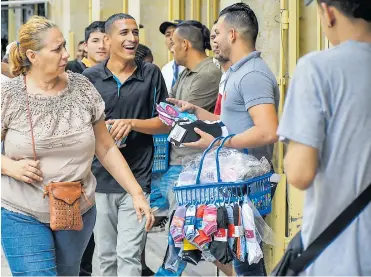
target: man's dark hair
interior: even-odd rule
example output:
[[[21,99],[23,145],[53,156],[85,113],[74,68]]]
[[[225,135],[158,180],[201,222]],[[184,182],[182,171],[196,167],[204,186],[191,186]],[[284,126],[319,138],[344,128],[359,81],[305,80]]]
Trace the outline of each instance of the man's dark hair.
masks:
[[[371,22],[371,0],[317,0],[319,4],[321,3],[325,3],[330,6],[332,6],[336,8],[349,18],[358,18],[363,19],[369,22]]]
[[[137,50],[136,51],[135,58],[140,61],[143,61],[147,56],[151,56],[153,57],[151,50],[146,46],[142,44],[138,44]]]
[[[87,42],[89,38],[91,33],[96,32],[106,33],[105,32],[105,22],[103,21],[94,21],[86,28],[85,29],[85,42]],[[79,46],[81,43],[80,41]]]
[[[105,31],[107,34],[109,33],[114,22],[116,22],[118,20],[127,19],[131,19],[135,20],[131,15],[123,13],[118,13],[111,16],[106,20],[105,25]]]
[[[177,33],[178,35],[184,39],[189,41],[193,48],[201,52],[205,52],[205,48],[211,50],[210,41],[210,32],[208,28],[206,26],[199,22],[195,20],[188,20],[181,23],[176,27]]]
[[[81,44],[84,44],[84,41],[80,41],[78,44],[79,47]]]
[[[237,3],[227,7],[220,12],[219,18],[224,16],[224,21],[228,24],[234,28],[246,39],[250,40],[255,45],[259,30],[258,21],[255,14],[251,8],[247,4],[243,3]]]

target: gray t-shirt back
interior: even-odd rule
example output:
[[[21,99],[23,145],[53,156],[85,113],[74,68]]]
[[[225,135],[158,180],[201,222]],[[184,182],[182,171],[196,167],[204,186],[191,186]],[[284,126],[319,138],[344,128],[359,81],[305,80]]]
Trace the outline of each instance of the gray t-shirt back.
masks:
[[[236,63],[231,66],[227,73],[222,104],[221,119],[227,128],[230,134],[237,134],[242,133],[254,126],[254,123],[248,111],[253,106],[264,104],[274,104],[277,111],[279,100],[279,90],[275,76],[261,57],[259,51],[254,51]],[[272,158],[274,144],[257,148],[249,149],[249,153],[260,159],[263,155],[270,161]]]
[[[283,114],[278,131],[279,135],[285,138],[317,149],[319,153],[319,164],[314,181],[306,191],[303,215],[302,237],[305,248],[362,192],[371,181],[371,44],[352,41],[347,41],[334,48],[319,52],[312,53],[300,59],[289,89],[286,100]],[[371,275],[371,205],[369,204],[341,235],[336,238],[306,271],[306,275],[347,275],[352,276]]]

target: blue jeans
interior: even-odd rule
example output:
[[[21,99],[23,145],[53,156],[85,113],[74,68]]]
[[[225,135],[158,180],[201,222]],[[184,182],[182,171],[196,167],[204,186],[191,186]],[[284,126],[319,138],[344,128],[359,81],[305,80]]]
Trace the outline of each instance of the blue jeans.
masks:
[[[177,206],[176,200],[173,192],[172,189],[174,186],[176,181],[177,181],[182,169],[182,166],[170,166],[167,172],[164,173],[160,178],[156,178],[155,183],[156,181],[156,186],[161,187],[162,187],[164,191],[166,191],[167,198],[169,202],[169,218],[171,218],[171,213],[172,215],[173,210],[175,210]],[[164,269],[163,265],[161,265],[157,272],[156,271],[155,276],[180,276],[184,270],[186,266],[186,262],[182,262],[179,267],[177,272],[175,273],[172,272],[168,270]]]
[[[176,203],[174,203],[175,199],[172,189],[180,174],[183,166],[169,166],[169,169],[165,173],[159,174],[153,174],[151,187],[152,191],[150,199],[151,199],[151,207],[157,206],[161,209],[165,208],[169,208],[169,216],[174,208],[176,210]]]
[[[4,252],[13,276],[78,276],[82,256],[92,234],[96,218],[96,209],[94,205],[83,217],[84,227],[82,231],[52,231],[49,225],[40,222],[32,217],[24,215],[1,208],[1,241]]]

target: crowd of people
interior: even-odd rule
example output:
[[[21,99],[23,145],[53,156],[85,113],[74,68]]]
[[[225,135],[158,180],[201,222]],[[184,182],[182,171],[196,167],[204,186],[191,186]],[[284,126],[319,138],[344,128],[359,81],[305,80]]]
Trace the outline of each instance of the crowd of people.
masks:
[[[156,274],[145,264],[145,246],[148,232],[153,225],[163,226],[177,206],[172,190],[182,170],[182,160],[190,155],[199,154],[210,145],[215,137],[196,128],[200,139],[183,147],[171,146],[168,170],[162,174],[152,175],[154,150],[153,135],[168,133],[170,129],[159,118],[154,103],[167,102],[196,115],[199,120],[222,121],[230,134],[237,134],[226,142],[225,147],[249,150],[249,154],[272,161],[274,144],[280,139],[288,143],[285,165],[288,183],[306,192],[302,236],[304,248],[308,247],[339,213],[367,188],[371,180],[371,119],[371,78],[371,4],[365,0],[317,0],[323,30],[335,48],[307,55],[300,59],[288,91],[282,118],[279,123],[277,111],[281,95],[275,76],[256,48],[259,30],[258,18],[247,4],[237,3],[223,9],[210,30],[200,22],[193,20],[167,21],[158,26],[174,58],[161,69],[153,63],[155,57],[147,46],[139,43],[139,25],[131,15],[122,13],[112,15],[105,21],[93,21],[85,30],[84,41],[79,42],[76,58],[70,61],[62,31],[51,21],[36,15],[20,27],[18,39],[8,47],[6,58],[2,64],[1,121],[3,146],[1,168],[2,174],[1,241],[13,276],[88,276],[92,274],[93,252],[97,254],[99,274],[103,276],[150,276]],[[307,275],[371,275],[370,254],[371,208],[369,204],[340,236],[336,238],[306,270]],[[49,202],[44,193],[44,185],[55,182],[82,181],[84,196],[79,201],[84,228],[80,231],[54,230],[50,227]],[[151,187],[166,187],[166,198],[169,204],[168,215],[155,220],[154,207],[150,205]],[[264,259],[255,264],[234,260],[233,266],[237,276],[267,276]],[[232,275],[232,266],[209,259],[227,275]],[[161,267],[156,275],[175,275]],[[187,264],[183,262],[175,276],[180,276]],[[205,50],[211,50],[213,57],[208,57]],[[124,145],[116,144],[125,139]]]

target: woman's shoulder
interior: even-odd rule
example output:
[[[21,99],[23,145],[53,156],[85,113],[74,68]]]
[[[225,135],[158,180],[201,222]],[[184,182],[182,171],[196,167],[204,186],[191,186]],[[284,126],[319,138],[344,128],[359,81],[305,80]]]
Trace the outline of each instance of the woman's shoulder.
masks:
[[[82,74],[73,72],[68,70],[67,72],[68,78],[70,82],[70,85],[74,88],[80,88],[81,85],[92,85],[88,78],[83,75]]]
[[[1,79],[1,97],[3,101],[2,101],[3,103],[6,98],[7,100],[15,96],[20,95],[20,91],[22,90],[23,82],[21,78],[23,78],[23,76],[18,76],[14,78]]]
[[[88,78],[83,75],[79,73],[75,73],[71,71],[67,71],[69,82],[70,89],[81,94],[90,94],[93,92],[95,92],[95,88],[93,84],[90,82]]]
[[[70,90],[71,90],[76,93],[73,94],[79,97],[81,97],[91,99],[100,98],[100,94],[99,93],[94,86],[89,80],[88,78],[83,75],[79,73],[75,73],[70,71],[67,72],[68,76],[70,85]]]

